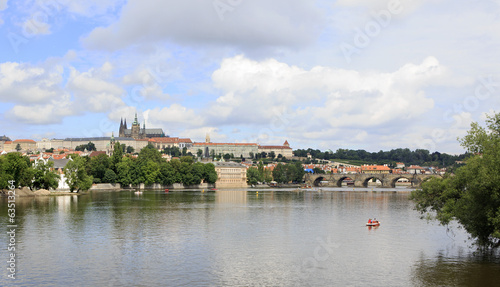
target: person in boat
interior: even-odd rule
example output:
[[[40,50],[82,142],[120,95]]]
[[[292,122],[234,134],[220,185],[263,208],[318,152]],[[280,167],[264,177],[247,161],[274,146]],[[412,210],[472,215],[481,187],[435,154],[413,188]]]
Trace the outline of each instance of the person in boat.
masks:
[[[378,219],[377,221],[375,217],[372,222],[373,223],[378,223]]]
[[[370,218],[368,221],[368,223],[372,223],[372,219]]]

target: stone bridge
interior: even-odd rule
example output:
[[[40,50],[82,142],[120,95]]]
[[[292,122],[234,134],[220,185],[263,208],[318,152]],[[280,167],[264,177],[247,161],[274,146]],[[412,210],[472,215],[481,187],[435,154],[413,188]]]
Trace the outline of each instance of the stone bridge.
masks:
[[[438,175],[416,174],[315,174],[307,173],[304,177],[305,183],[310,186],[322,186],[341,187],[344,180],[354,180],[354,187],[368,187],[368,183],[370,180],[377,179],[382,183],[381,187],[390,188],[396,187],[396,182],[400,179],[408,179],[412,187],[420,187],[422,182],[432,177],[441,177]]]

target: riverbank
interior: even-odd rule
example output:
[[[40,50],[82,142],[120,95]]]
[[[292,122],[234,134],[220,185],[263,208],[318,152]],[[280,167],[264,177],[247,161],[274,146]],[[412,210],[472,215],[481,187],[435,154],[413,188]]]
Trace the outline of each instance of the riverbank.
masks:
[[[15,192],[15,196],[18,197],[31,197],[42,196],[63,195],[74,195],[78,193],[74,193],[63,191],[57,191],[53,190],[51,191],[44,189],[42,189],[34,191],[30,190],[28,187],[24,187],[19,189],[19,188],[14,190]],[[9,194],[10,190],[0,190],[0,195],[1,197],[5,197],[9,196]]]

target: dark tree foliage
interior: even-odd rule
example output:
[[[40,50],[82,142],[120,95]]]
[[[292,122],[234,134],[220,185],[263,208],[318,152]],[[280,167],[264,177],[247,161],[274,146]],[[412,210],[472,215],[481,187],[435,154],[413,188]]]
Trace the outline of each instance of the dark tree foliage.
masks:
[[[496,247],[500,246],[500,113],[487,118],[487,128],[480,127],[476,122],[472,124],[471,129],[465,137],[460,140],[461,145],[474,155],[467,160],[465,165],[456,169],[455,175],[442,178],[435,178],[422,184],[422,189],[412,192],[411,199],[415,201],[417,210],[431,218],[435,218],[442,224],[446,224],[455,219],[467,231],[481,248]]]
[[[399,148],[388,151],[368,152],[364,150],[360,150],[338,149],[335,153],[323,152],[309,148],[308,150],[300,149],[294,151],[294,155],[300,157],[307,157],[308,152],[313,159],[319,159],[330,160],[334,159],[341,160],[351,160],[362,161],[366,163],[386,163],[392,165],[397,162],[402,162],[408,165],[429,165],[443,167],[453,166],[456,161],[460,161],[466,158],[468,154],[457,155],[451,155],[444,153],[435,152],[431,154],[428,150],[420,149],[413,151],[407,148]]]

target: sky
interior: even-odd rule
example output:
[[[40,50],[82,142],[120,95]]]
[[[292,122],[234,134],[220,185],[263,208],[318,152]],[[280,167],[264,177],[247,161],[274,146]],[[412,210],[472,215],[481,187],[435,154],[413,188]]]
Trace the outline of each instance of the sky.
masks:
[[[162,0],[92,0],[82,1],[60,0],[0,0],[0,136],[4,134],[12,139],[29,139],[108,136],[117,135],[121,118],[130,126],[137,112],[139,122],[149,128],[162,128],[169,136],[186,137],[199,142],[209,133],[212,142],[248,142],[266,145],[282,144],[287,139],[293,149],[310,148],[323,150],[356,149],[375,151],[399,148],[424,149],[455,154],[464,152],[457,139],[465,135],[472,122],[484,123],[486,116],[500,111],[500,0],[336,0]]]

